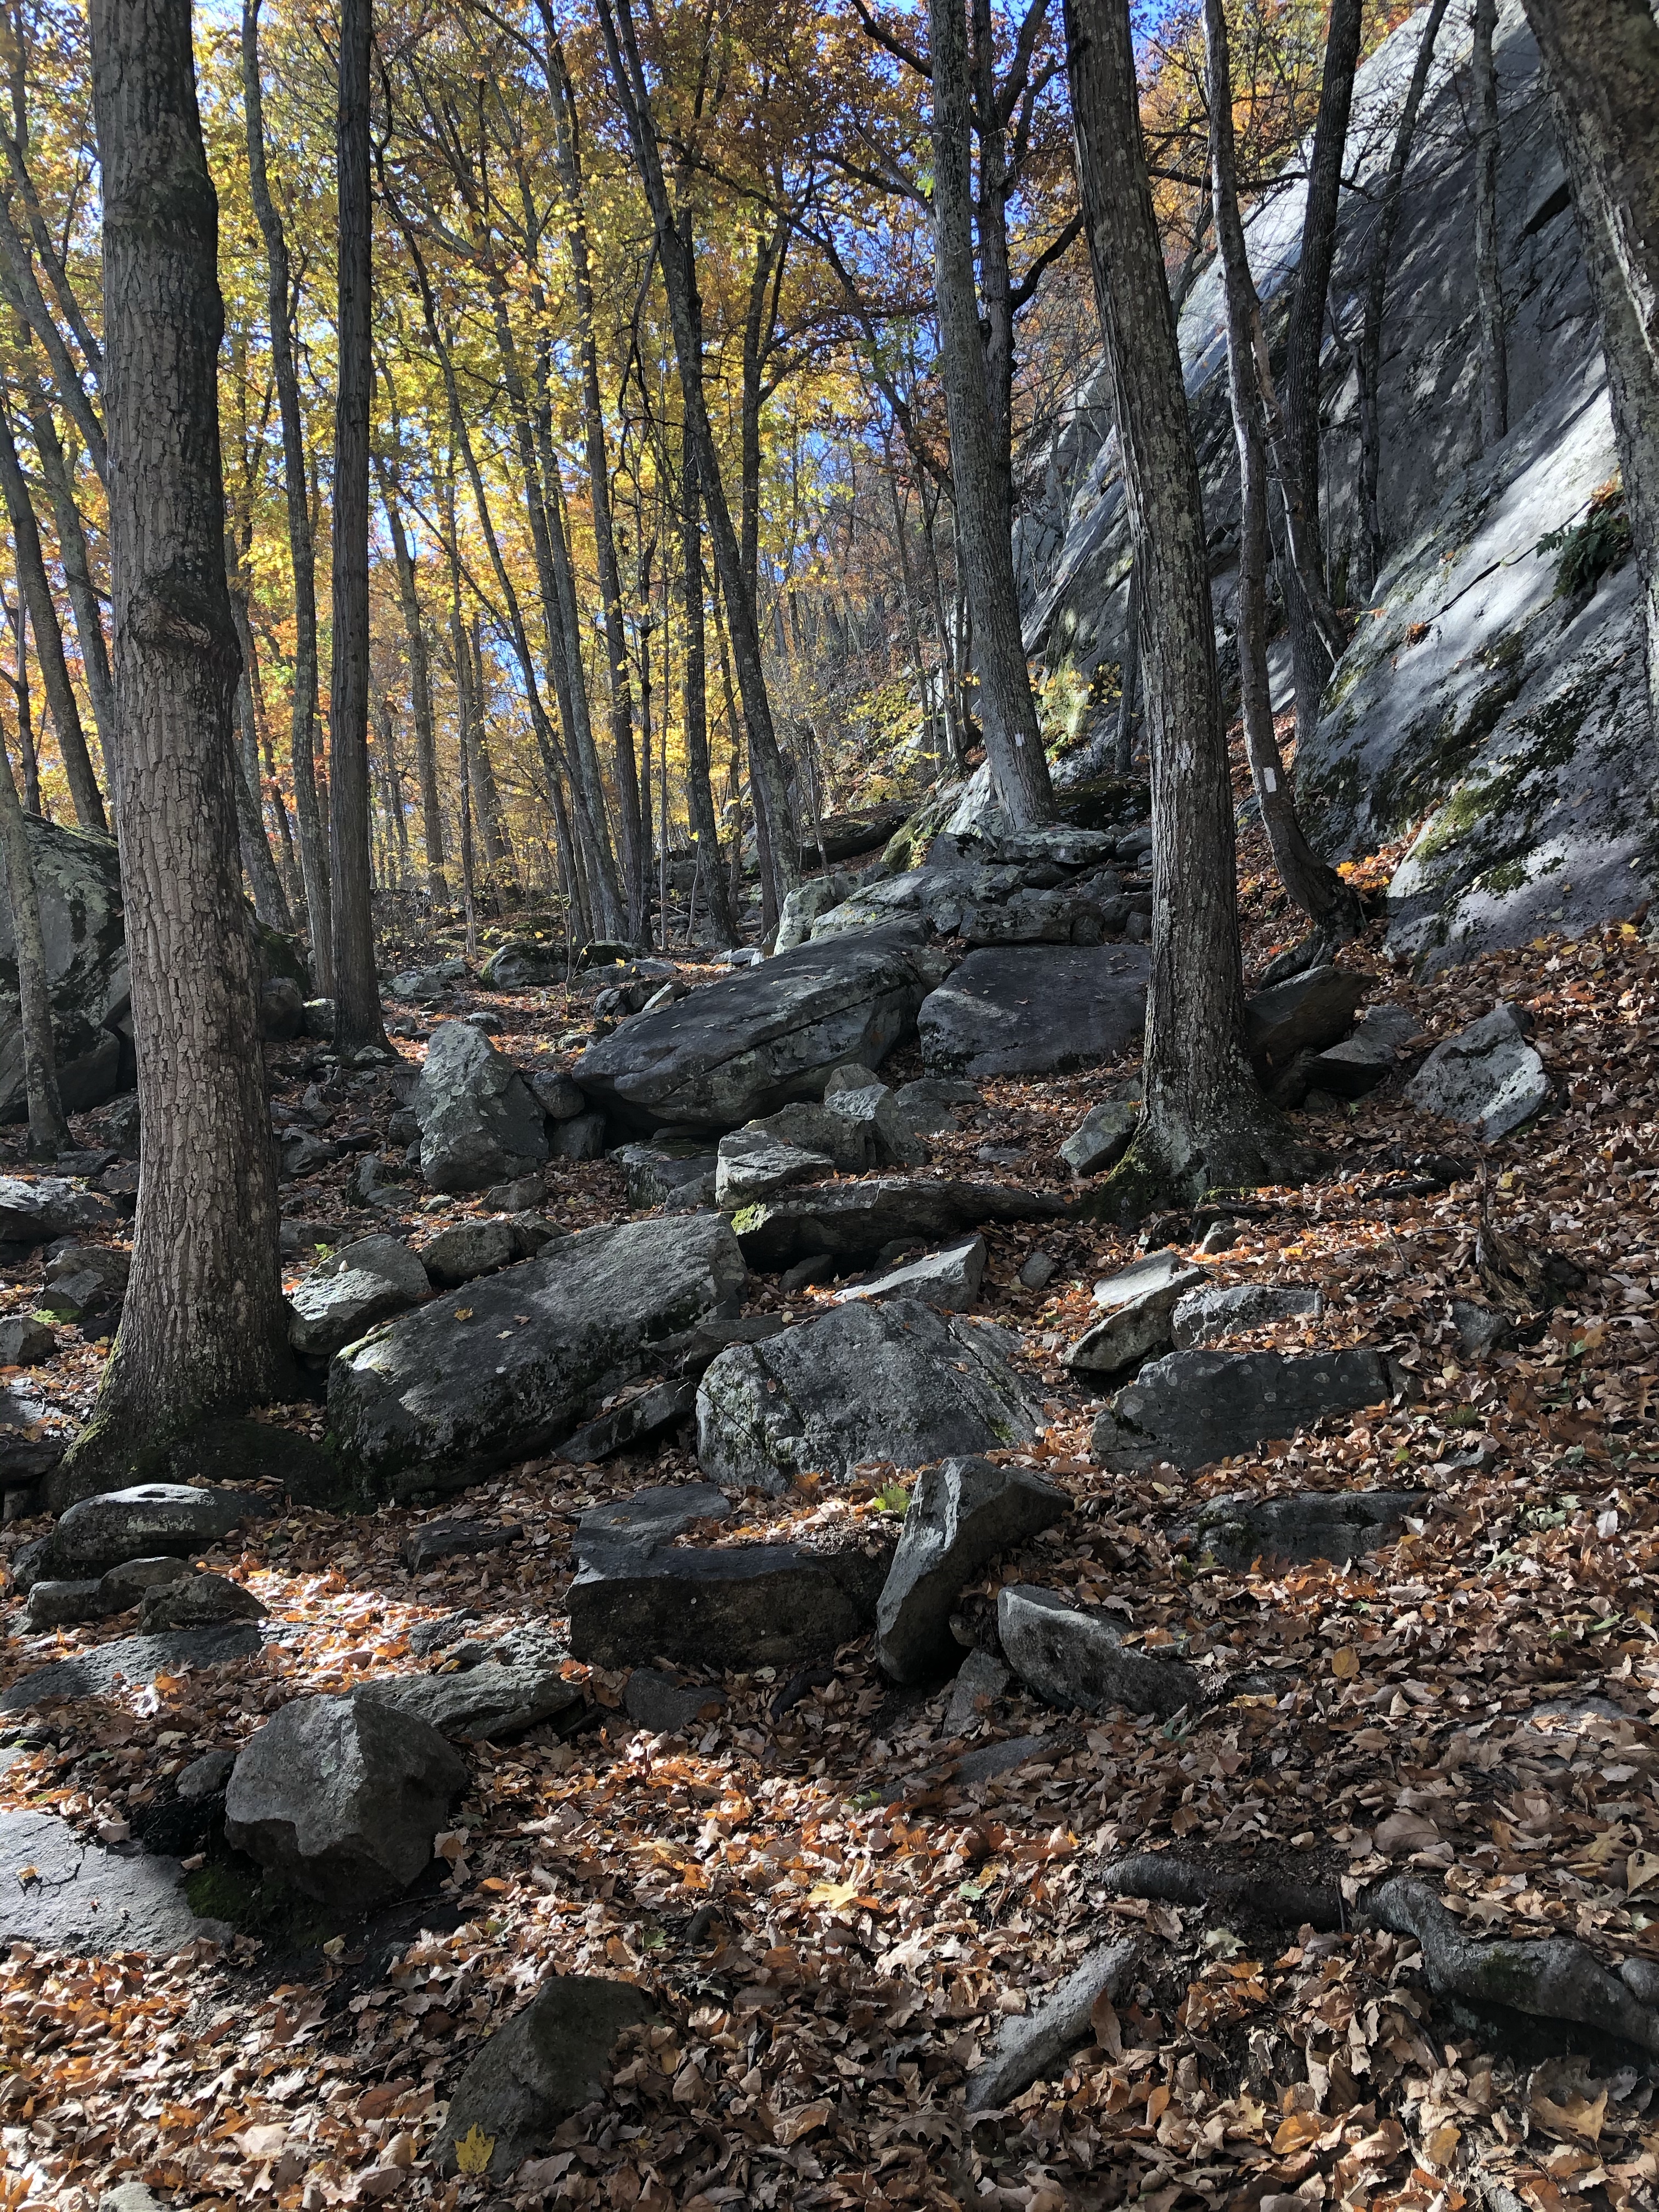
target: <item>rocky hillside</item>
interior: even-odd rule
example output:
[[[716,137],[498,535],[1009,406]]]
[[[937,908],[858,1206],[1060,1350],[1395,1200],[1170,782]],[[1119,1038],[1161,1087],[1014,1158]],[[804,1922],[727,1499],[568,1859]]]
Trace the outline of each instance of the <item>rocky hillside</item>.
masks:
[[[1310,824],[1337,859],[1400,848],[1389,889],[1389,952],[1432,965],[1628,915],[1649,896],[1655,866],[1652,742],[1644,710],[1634,568],[1615,502],[1591,503],[1618,475],[1604,374],[1574,217],[1533,40],[1512,0],[1499,11],[1498,56],[1504,141],[1498,191],[1512,428],[1490,453],[1479,452],[1472,151],[1465,122],[1469,30],[1457,10],[1446,17],[1406,184],[1383,344],[1382,495],[1391,554],[1330,686],[1316,742],[1298,769]],[[1043,491],[1020,524],[1028,641],[1065,696],[1081,697],[1098,670],[1121,659],[1130,556],[1115,432],[1105,434],[1097,379],[1048,455]],[[1419,10],[1364,65],[1357,89],[1324,371],[1326,527],[1339,581],[1358,573],[1358,383],[1352,352],[1379,184],[1422,26]],[[1226,657],[1237,580],[1237,479],[1225,386],[1223,289],[1213,265],[1195,283],[1180,321],[1207,506],[1218,624]],[[1304,187],[1291,179],[1248,225],[1251,259],[1271,321],[1281,327],[1299,243]],[[1279,681],[1288,684],[1288,643],[1279,640]]]

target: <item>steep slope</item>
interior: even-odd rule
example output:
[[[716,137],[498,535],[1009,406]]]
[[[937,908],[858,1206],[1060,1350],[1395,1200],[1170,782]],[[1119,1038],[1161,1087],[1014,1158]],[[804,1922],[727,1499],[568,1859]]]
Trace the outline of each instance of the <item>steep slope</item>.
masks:
[[[1584,522],[1594,494],[1617,476],[1604,374],[1578,240],[1536,52],[1517,4],[1507,0],[1497,35],[1503,136],[1498,204],[1513,428],[1489,453],[1479,453],[1472,153],[1465,123],[1468,25],[1448,15],[1405,186],[1385,332],[1382,389],[1382,499],[1391,553],[1328,690],[1321,727],[1297,769],[1310,827],[1338,859],[1406,840],[1408,848],[1390,886],[1390,951],[1431,964],[1628,913],[1648,896],[1656,855],[1649,797],[1655,750],[1643,696],[1632,564],[1626,559],[1571,596],[1560,591],[1559,553],[1539,542]],[[1101,396],[1085,382],[1078,412],[1048,456],[1045,494],[1022,520],[1022,565],[1030,593],[1027,644],[1073,691],[1121,655],[1130,559],[1115,431],[1078,479]],[[1420,13],[1401,26],[1360,72],[1351,132],[1323,390],[1326,530],[1339,584],[1359,570],[1358,383],[1352,353],[1379,185],[1423,21]],[[1237,533],[1237,479],[1227,404],[1220,272],[1211,266],[1193,288],[1180,325],[1205,489],[1219,641],[1231,659]],[[1297,252],[1304,185],[1292,178],[1247,226],[1252,262],[1273,325],[1281,325]]]

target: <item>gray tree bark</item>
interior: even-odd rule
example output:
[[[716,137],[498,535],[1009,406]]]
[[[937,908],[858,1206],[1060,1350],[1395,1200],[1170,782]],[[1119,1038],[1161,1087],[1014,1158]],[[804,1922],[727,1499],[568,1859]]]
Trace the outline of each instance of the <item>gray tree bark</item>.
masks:
[[[448,893],[444,871],[445,854],[428,655],[417,589],[416,571],[400,508],[389,472],[383,467],[380,471],[381,495],[392,544],[410,672],[411,708],[416,727],[416,769],[421,796],[428,897],[434,905],[447,904]]]
[[[1218,688],[1201,496],[1170,301],[1142,143],[1128,0],[1070,0],[1066,43],[1081,193],[1100,314],[1113,377],[1135,561],[1145,563],[1144,684],[1152,777],[1153,915],[1142,1118],[1131,1152],[1101,1191],[1099,1210],[1126,1223],[1173,1199],[1195,1199],[1209,1188],[1283,1180],[1296,1164],[1293,1133],[1261,1094],[1246,1054],[1232,807]]]
[[[26,380],[26,402],[31,431],[52,507],[64,580],[74,616],[88,699],[112,797],[118,805],[118,737],[114,720],[112,684],[100,609],[92,576],[83,523],[74,493],[70,473],[46,391],[31,375]]]
[[[1508,429],[1508,391],[1506,344],[1498,222],[1498,172],[1500,148],[1500,121],[1493,46],[1498,0],[1475,0],[1473,23],[1473,70],[1475,136],[1475,258],[1480,329],[1480,396],[1482,448],[1486,450],[1503,438]]]
[[[1230,400],[1240,463],[1242,507],[1237,633],[1243,730],[1255,791],[1279,876],[1291,900],[1310,917],[1317,935],[1308,962],[1359,933],[1364,917],[1357,894],[1310,848],[1274,732],[1267,653],[1268,532],[1267,460],[1263,404],[1255,368],[1261,322],[1260,302],[1249,261],[1238,198],[1228,34],[1223,0],[1204,0],[1212,204],[1226,296]]]
[[[230,599],[245,670],[237,690],[237,714],[241,739],[240,749],[234,748],[234,791],[242,860],[258,921],[286,934],[293,931],[293,919],[267,836],[259,798],[259,743],[253,680],[257,665],[254,641],[245,603],[234,589]]]
[[[260,0],[243,0],[241,58],[251,201],[266,246],[269,280],[267,314],[282,434],[286,509],[294,588],[296,637],[292,696],[291,757],[300,860],[311,939],[314,981],[323,996],[333,993],[333,938],[328,851],[316,776],[319,667],[314,542],[308,495],[308,476],[293,335],[290,261],[282,221],[270,190],[265,159],[258,27]]]
[[[1341,646],[1326,597],[1325,558],[1320,508],[1320,368],[1341,185],[1341,172],[1361,32],[1362,0],[1333,0],[1310,169],[1297,271],[1289,318],[1284,400],[1289,447],[1286,495],[1292,534],[1299,531],[1287,583],[1298,744],[1312,738],[1324,687]]]
[[[130,1286],[94,1419],[52,1480],[52,1506],[118,1485],[137,1462],[209,1414],[276,1397],[291,1381],[280,1279],[275,1163],[265,1107],[252,948],[241,894],[234,800],[232,717],[241,661],[227,582],[216,367],[223,315],[216,271],[217,209],[196,106],[188,0],[96,0],[91,10],[93,99],[101,173],[116,695],[125,751],[119,836],[144,1143]]]
[[[711,784],[707,716],[707,666],[704,573],[702,551],[700,483],[694,449],[687,441],[683,454],[681,514],[686,645],[683,673],[683,717],[685,744],[688,807],[701,864],[711,933],[717,945],[730,946],[738,941],[722,861]]]
[[[23,1046],[29,1158],[44,1163],[70,1149],[72,1142],[58,1089],[50,994],[35,875],[28,844],[24,811],[3,744],[0,742],[0,845],[3,845],[7,891],[18,977],[21,1029]]]
[[[1644,604],[1649,698],[1656,742],[1659,744],[1659,23],[1646,0],[1522,0],[1556,94],[1557,123],[1570,175],[1607,365],[1613,416]]]
[[[0,489],[12,530],[19,589],[27,605],[43,683],[78,825],[107,836],[108,825],[66,663],[58,613],[44,560],[38,525],[16,450],[9,414],[0,401]]]
[[[973,618],[981,720],[991,769],[1002,805],[1017,827],[1047,821],[1054,815],[1053,794],[1026,664],[1005,502],[998,495],[997,434],[986,389],[972,236],[971,132],[964,16],[961,0],[929,0],[936,301],[956,507],[957,550]]]

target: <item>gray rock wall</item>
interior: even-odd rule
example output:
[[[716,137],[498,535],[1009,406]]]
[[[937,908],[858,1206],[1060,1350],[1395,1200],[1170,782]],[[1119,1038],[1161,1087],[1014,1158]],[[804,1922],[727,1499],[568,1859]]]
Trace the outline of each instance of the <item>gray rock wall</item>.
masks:
[[[1656,763],[1644,705],[1632,562],[1573,599],[1559,596],[1556,556],[1536,550],[1540,538],[1583,520],[1592,493],[1617,473],[1603,371],[1581,249],[1534,46],[1516,0],[1504,0],[1497,34],[1503,143],[1498,194],[1512,428],[1489,454],[1479,453],[1472,155],[1466,123],[1470,31],[1457,10],[1447,15],[1407,178],[1385,324],[1382,393],[1382,499],[1391,555],[1327,694],[1323,720],[1297,767],[1309,825],[1334,857],[1355,857],[1400,839],[1409,846],[1390,887],[1390,950],[1430,965],[1626,913],[1647,896],[1656,862],[1650,795]],[[1115,430],[1080,478],[1072,450],[1089,415],[1079,407],[1020,526],[1029,643],[1079,696],[1101,665],[1121,660],[1130,551]],[[1337,581],[1358,573],[1358,381],[1352,356],[1379,184],[1421,30],[1419,10],[1365,64],[1357,88],[1324,369],[1325,525]],[[1205,493],[1223,669],[1231,664],[1238,514],[1219,270],[1210,265],[1190,291],[1179,325]],[[1274,336],[1280,336],[1299,245],[1304,185],[1296,179],[1255,212],[1248,227],[1252,262]],[[1287,690],[1283,640],[1275,642],[1275,680]]]

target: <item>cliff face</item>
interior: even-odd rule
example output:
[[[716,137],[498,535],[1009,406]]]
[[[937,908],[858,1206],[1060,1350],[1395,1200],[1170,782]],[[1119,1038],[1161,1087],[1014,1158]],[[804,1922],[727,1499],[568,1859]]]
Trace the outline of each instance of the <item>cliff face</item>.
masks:
[[[1632,910],[1649,893],[1657,858],[1650,793],[1659,756],[1648,725],[1633,562],[1627,557],[1575,592],[1563,589],[1560,554],[1539,541],[1584,522],[1593,495],[1618,474],[1603,372],[1579,243],[1536,52],[1516,0],[1505,0],[1497,41],[1504,143],[1498,192],[1512,428],[1490,452],[1479,451],[1472,152],[1465,119],[1469,30],[1449,11],[1405,185],[1383,342],[1381,495],[1391,554],[1327,692],[1321,726],[1297,769],[1308,827],[1334,859],[1410,841],[1390,887],[1390,949],[1431,966],[1551,929],[1573,930]],[[1098,434],[1103,403],[1097,378],[1049,452],[1043,489],[1019,525],[1029,646],[1072,696],[1122,653],[1130,556],[1115,434]],[[1357,88],[1324,367],[1324,514],[1338,582],[1358,564],[1358,380],[1352,362],[1376,198],[1422,23],[1411,17],[1364,67]],[[1232,654],[1238,507],[1219,271],[1210,266],[1192,289],[1179,326],[1206,505],[1218,641],[1225,670]],[[1304,189],[1293,179],[1247,226],[1251,260],[1272,325],[1282,323],[1299,240]],[[1285,683],[1288,653],[1275,641],[1276,680]]]

